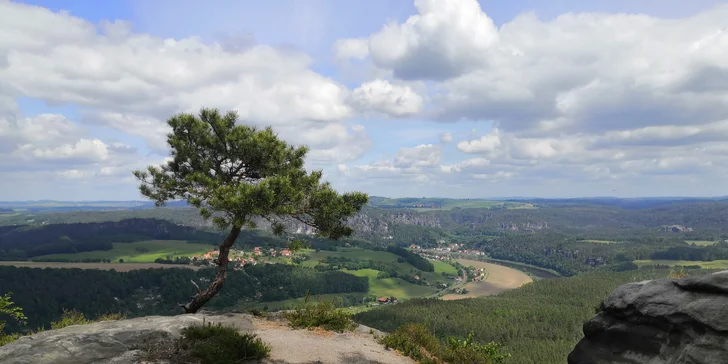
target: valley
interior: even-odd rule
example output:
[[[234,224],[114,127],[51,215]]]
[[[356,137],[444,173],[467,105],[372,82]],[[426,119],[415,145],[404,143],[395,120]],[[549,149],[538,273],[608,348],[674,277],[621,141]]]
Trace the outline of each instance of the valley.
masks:
[[[444,300],[453,300],[496,295],[514,289],[518,288],[526,284],[533,282],[533,279],[521,271],[501,265],[465,259],[459,259],[458,262],[464,266],[472,266],[479,269],[484,269],[487,274],[487,278],[482,281],[466,283],[463,287],[469,292],[465,295],[457,294],[447,294],[441,297]]]
[[[389,332],[406,323],[421,323],[432,326],[437,337],[466,336],[472,330],[478,342],[503,342],[505,352],[518,353],[505,363],[560,363],[582,334],[580,326],[607,293],[621,283],[676,274],[690,275],[728,267],[728,231],[722,222],[728,206],[726,201],[679,201],[626,208],[615,202],[542,200],[512,202],[476,200],[417,199],[374,202],[347,221],[355,234],[338,240],[322,238],[293,221],[286,222],[287,236],[276,236],[267,224],[241,232],[230,253],[229,277],[219,295],[212,299],[205,309],[221,312],[264,312],[295,309],[305,304],[330,301],[362,323]],[[202,285],[214,278],[218,245],[225,235],[200,218],[197,210],[182,206],[159,208],[106,202],[96,205],[57,210],[62,203],[47,204],[55,210],[21,209],[0,217],[0,292],[13,292],[13,299],[29,316],[28,326],[10,322],[4,330],[21,333],[59,318],[64,309],[75,309],[92,317],[112,311],[131,316],[178,314],[178,305],[196,292],[191,282]],[[301,247],[292,247],[292,238],[305,242]],[[75,282],[92,282],[79,290]]]

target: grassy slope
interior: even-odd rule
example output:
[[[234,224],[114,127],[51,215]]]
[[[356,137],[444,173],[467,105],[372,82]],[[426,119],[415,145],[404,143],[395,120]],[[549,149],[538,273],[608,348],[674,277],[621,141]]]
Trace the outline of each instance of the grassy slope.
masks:
[[[165,258],[168,256],[177,257],[188,256],[203,253],[214,249],[214,246],[205,244],[188,243],[184,241],[172,240],[152,240],[129,243],[113,243],[113,249],[106,251],[94,251],[71,254],[57,254],[34,257],[33,261],[54,260],[95,259],[110,259],[115,262],[122,258],[126,262],[144,263],[153,261],[158,258]],[[135,249],[140,248],[148,249],[148,252],[140,252]]]
[[[716,243],[716,241],[697,240],[686,240],[685,242],[688,244],[693,244],[699,246],[708,246],[712,245]]]
[[[587,239],[586,240],[582,240],[583,242],[587,242],[603,244],[609,244],[620,243],[616,241],[606,240]]]
[[[377,275],[379,271],[371,269],[361,269],[363,270],[349,271],[346,272],[356,275],[369,277],[370,283],[370,293],[379,296],[392,296],[402,299],[407,299],[435,294],[436,290],[432,288],[423,286],[415,285],[398,278],[376,279]],[[335,252],[331,251],[324,251],[316,252],[312,250],[305,251],[304,253],[310,258],[301,265],[313,267],[327,257],[345,257],[353,259],[366,260],[370,260],[394,263],[397,268],[398,272],[409,274],[413,267],[406,263],[397,263],[397,255],[388,252],[363,250],[358,248],[345,248]],[[447,280],[437,270],[437,266],[441,270],[447,270],[445,266],[450,267],[451,271],[455,271],[454,267],[448,265],[442,262],[437,262],[435,273],[426,272],[421,275],[431,282]]]
[[[440,274],[443,272],[447,274],[457,275],[457,269],[453,266],[444,262],[436,260],[431,260],[435,268],[435,274]]]
[[[369,293],[379,296],[393,296],[399,299],[404,300],[434,294],[437,290],[433,288],[424,286],[416,285],[405,281],[399,278],[394,278],[378,279],[376,278],[379,271],[371,269],[362,269],[353,271],[343,270],[346,272],[355,275],[368,278],[370,285]]]

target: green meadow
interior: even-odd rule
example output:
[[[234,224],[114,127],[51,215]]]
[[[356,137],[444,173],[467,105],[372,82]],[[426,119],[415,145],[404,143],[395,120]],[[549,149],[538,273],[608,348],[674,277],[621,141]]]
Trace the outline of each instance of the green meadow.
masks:
[[[620,243],[617,241],[606,240],[590,239],[584,239],[586,240],[581,240],[582,242],[586,242],[602,244],[609,244]]]
[[[688,244],[692,244],[698,246],[708,246],[713,245],[717,243],[716,241],[698,240],[686,240],[684,241]]]

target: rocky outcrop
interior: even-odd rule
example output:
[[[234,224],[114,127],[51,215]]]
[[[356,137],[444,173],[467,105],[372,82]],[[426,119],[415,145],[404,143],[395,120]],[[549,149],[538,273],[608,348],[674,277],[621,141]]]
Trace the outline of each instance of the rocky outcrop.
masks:
[[[167,344],[180,337],[180,332],[184,327],[201,324],[205,321],[232,326],[243,332],[253,332],[272,347],[271,357],[261,362],[270,364],[305,363],[414,364],[411,360],[385,348],[376,342],[372,334],[377,332],[361,325],[355,332],[339,333],[291,329],[278,318],[267,320],[244,314],[214,315],[153,316],[117,321],[109,321],[83,325],[70,326],[59,330],[50,330],[22,338],[0,348],[0,364],[123,364],[142,363],[153,364],[170,363],[163,360],[144,361],[150,358],[144,353]]]
[[[616,289],[603,303],[602,311],[583,325],[584,337],[568,357],[568,364],[595,364],[618,363],[651,364],[728,364],[728,270],[712,274],[676,279],[663,279],[627,284]]]

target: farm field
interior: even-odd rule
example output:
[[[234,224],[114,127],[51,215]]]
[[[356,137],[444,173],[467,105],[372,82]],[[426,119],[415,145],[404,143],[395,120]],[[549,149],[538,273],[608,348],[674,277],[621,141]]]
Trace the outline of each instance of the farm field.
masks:
[[[356,271],[342,270],[345,272],[358,276],[368,278],[370,284],[369,293],[380,297],[385,296],[389,297],[393,296],[401,300],[431,295],[437,292],[435,288],[413,284],[398,278],[376,279],[377,275],[379,271],[371,269],[361,269]]]
[[[309,256],[308,260],[302,263],[303,266],[316,266],[320,261],[330,257],[343,257],[352,259],[380,261],[385,262],[397,262],[397,255],[383,251],[378,251],[366,250],[358,248],[341,248],[337,251],[321,251],[317,252],[310,249],[303,249],[300,254]]]
[[[175,240],[150,240],[130,243],[112,243],[114,249],[108,250],[93,251],[70,254],[56,254],[40,256],[31,259],[34,261],[70,261],[82,259],[109,259],[113,262],[118,262],[120,258],[126,263],[151,263],[158,258],[190,256],[206,252],[215,249],[215,246],[206,244],[189,243],[185,241]]]
[[[488,275],[486,280],[482,282],[472,282],[468,283],[464,286],[468,291],[466,295],[456,294],[449,294],[442,297],[443,300],[453,300],[494,295],[520,287],[533,281],[531,277],[520,271],[515,269],[495,264],[478,261],[463,259],[459,259],[458,262],[466,266],[473,266],[477,268],[483,268],[487,271]]]
[[[0,266],[9,266],[35,268],[64,268],[68,269],[72,268],[109,270],[113,269],[120,272],[125,272],[134,270],[156,268],[170,268],[201,269],[197,266],[170,264],[148,263],[82,263],[60,262],[42,262],[20,261],[0,261]]]
[[[322,251],[316,252],[313,250],[305,250],[301,252],[310,258],[303,262],[302,266],[312,267],[328,257],[344,257],[352,259],[377,261],[393,263],[399,273],[408,274],[414,269],[409,263],[397,263],[398,256],[390,252],[366,250],[358,248],[343,248],[336,251]],[[438,261],[431,261],[435,267],[435,272],[422,272],[420,276],[431,282],[449,282],[446,278],[442,276],[441,272],[445,271],[451,274],[457,274],[455,268],[444,262]]]
[[[351,270],[343,270],[348,273],[363,277],[368,277],[370,284],[370,293],[379,297],[384,296],[393,296],[404,300],[416,297],[428,296],[438,292],[435,288],[413,284],[398,278],[377,279],[378,270],[370,269]],[[393,263],[399,273],[410,274],[414,268],[410,264],[397,262],[398,256],[390,252],[366,250],[358,248],[343,248],[336,251],[323,251],[305,250],[301,253],[306,255],[310,258],[303,262],[303,266],[313,267],[328,257],[344,257],[352,259],[377,261]],[[421,272],[421,277],[431,282],[449,282],[446,278],[442,276],[441,272],[457,273],[454,267],[443,262],[437,261],[431,261],[435,266],[435,272]]]
[[[688,244],[693,244],[697,246],[710,246],[716,244],[714,243],[718,243],[716,241],[698,240],[686,240],[684,241]]]
[[[444,262],[437,260],[430,260],[430,262],[434,265],[435,269],[434,273],[439,274],[444,273],[453,275],[457,275],[457,269],[453,266]]]
[[[684,266],[699,266],[705,269],[728,269],[728,260],[700,261],[672,260],[635,260],[634,263],[639,266],[653,265]]]

